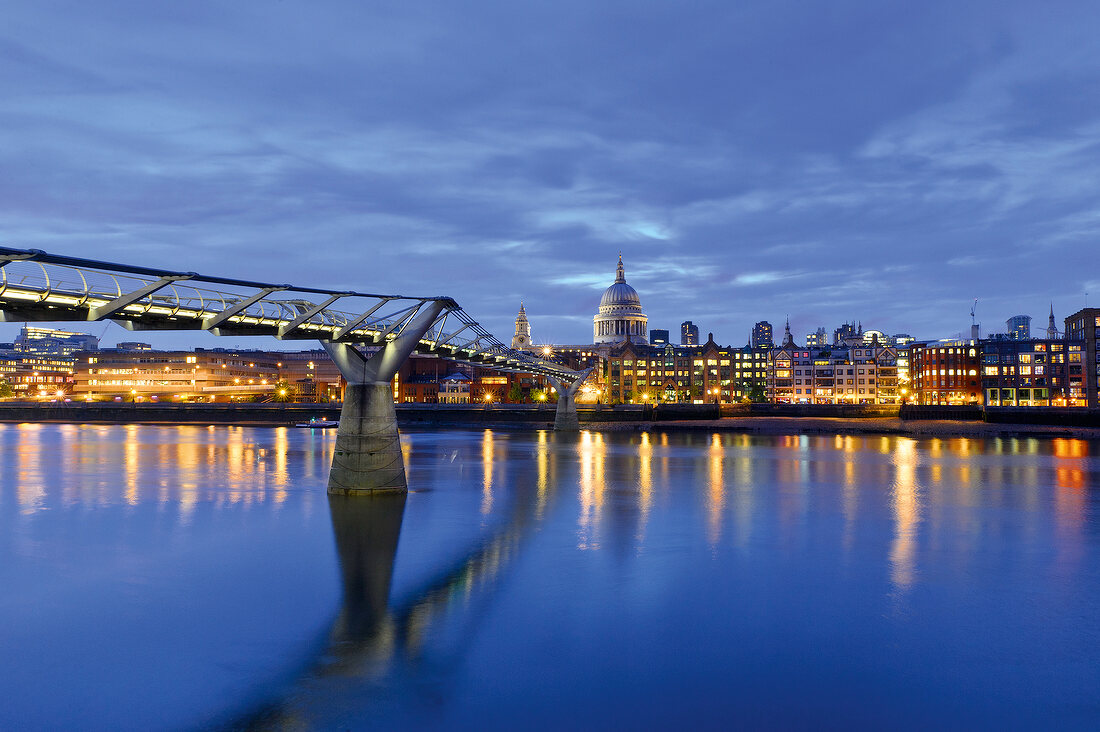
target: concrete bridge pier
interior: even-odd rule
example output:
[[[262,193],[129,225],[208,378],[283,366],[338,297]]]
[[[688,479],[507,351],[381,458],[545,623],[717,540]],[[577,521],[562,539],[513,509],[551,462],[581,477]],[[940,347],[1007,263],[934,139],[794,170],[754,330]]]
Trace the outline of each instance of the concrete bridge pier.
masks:
[[[561,432],[579,432],[579,419],[577,413],[575,401],[575,395],[592,371],[591,367],[582,373],[579,378],[570,383],[553,377],[547,377],[556,390],[558,397],[554,430]]]
[[[402,329],[399,337],[390,341],[377,352],[368,357],[351,345],[329,341],[321,342],[347,382],[328,485],[328,493],[334,495],[370,495],[386,492],[407,492],[407,485],[391,383],[401,365],[436,321],[446,306],[446,301],[430,301],[423,306],[420,313]]]

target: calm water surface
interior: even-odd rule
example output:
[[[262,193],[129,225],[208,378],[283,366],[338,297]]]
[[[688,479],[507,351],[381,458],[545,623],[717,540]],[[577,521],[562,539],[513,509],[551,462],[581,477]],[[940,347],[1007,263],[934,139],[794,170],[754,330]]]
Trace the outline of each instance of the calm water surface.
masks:
[[[335,434],[322,431],[228,427],[0,425],[0,729],[648,728],[962,727],[1093,728],[1100,726],[1100,443],[1073,440],[643,434],[624,435],[467,431],[407,431],[404,440],[410,485],[408,498],[329,500],[324,487]]]

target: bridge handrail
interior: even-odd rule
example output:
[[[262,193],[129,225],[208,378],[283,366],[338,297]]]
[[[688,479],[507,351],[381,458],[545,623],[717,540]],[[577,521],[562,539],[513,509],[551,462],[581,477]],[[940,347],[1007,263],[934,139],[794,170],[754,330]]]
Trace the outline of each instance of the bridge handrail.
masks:
[[[443,301],[445,310],[418,342],[420,351],[505,371],[520,371],[569,378],[580,374],[566,366],[509,348],[463,310],[453,298],[442,296],[421,297],[379,294],[274,284],[141,267],[52,254],[40,250],[0,247],[0,313],[5,299],[25,306],[42,303],[50,308],[50,314],[59,314],[57,304],[74,309],[68,320],[120,319],[140,330],[145,316],[187,320],[205,330],[271,328],[275,337],[282,339],[290,332],[301,331],[295,338],[312,338],[380,345],[396,337],[426,303]],[[366,299],[375,301],[369,310],[354,313],[327,306],[345,299]],[[329,296],[323,304],[299,297],[288,299],[271,297],[281,293]],[[197,285],[217,285],[254,290],[259,292],[228,292]],[[21,266],[33,264],[42,276],[29,274]],[[450,318],[462,326],[447,333],[445,328]],[[391,303],[398,309],[386,312],[385,307]],[[21,272],[13,276],[11,264]]]

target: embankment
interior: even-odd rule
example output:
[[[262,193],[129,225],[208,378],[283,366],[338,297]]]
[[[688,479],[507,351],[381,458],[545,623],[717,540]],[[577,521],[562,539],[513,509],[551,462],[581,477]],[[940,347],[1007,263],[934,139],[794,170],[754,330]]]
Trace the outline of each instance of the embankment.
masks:
[[[1100,410],[1070,409],[983,409],[976,407],[892,407],[857,405],[713,405],[653,405],[578,406],[578,415],[583,426],[604,431],[675,430],[737,431],[774,434],[815,433],[942,435],[1031,435],[1100,437]],[[58,403],[0,402],[0,422],[35,422],[111,424],[173,424],[287,426],[319,419],[338,420],[340,404],[286,404]],[[398,422],[403,426],[548,428],[554,422],[554,405],[459,405],[397,404]]]

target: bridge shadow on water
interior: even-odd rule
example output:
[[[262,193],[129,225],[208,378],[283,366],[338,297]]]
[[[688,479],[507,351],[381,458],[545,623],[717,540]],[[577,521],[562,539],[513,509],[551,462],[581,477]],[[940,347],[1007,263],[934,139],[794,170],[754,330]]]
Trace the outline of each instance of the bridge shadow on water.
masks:
[[[395,562],[407,501],[406,493],[381,494],[369,497],[327,496],[342,580],[342,606],[320,644],[320,649],[291,683],[273,697],[225,726],[233,730],[295,730],[353,726],[366,721],[352,715],[372,707],[372,696],[387,697],[393,692],[385,678],[406,668],[415,675],[430,631],[454,613],[456,605],[469,607],[471,593],[491,591],[502,572],[517,555],[521,544],[551,503],[559,449],[573,450],[577,435],[565,436],[566,445],[559,445],[560,437],[547,432],[540,446],[539,462],[542,468],[537,482],[521,479],[510,486],[511,508],[498,526],[395,604],[390,598]],[[461,649],[451,649],[451,654],[433,653],[430,688],[413,681],[409,691],[432,707],[446,694],[447,667],[461,661]],[[466,622],[478,622],[476,609]]]

